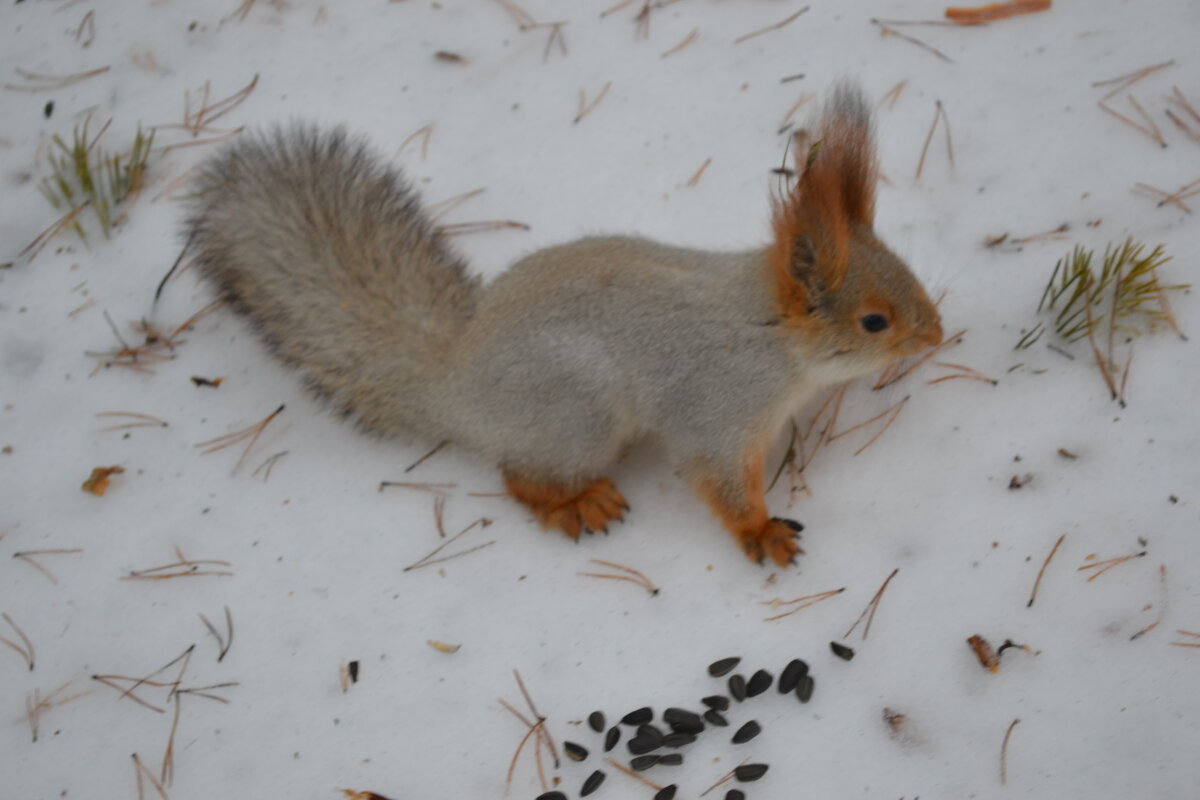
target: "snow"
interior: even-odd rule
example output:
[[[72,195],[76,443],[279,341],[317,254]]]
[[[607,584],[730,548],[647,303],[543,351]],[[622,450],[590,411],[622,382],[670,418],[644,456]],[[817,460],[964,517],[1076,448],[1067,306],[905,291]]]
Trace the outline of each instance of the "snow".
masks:
[[[237,684],[179,696],[170,797],[334,797],[341,787],[397,798],[498,797],[524,727],[496,699],[526,711],[511,670],[519,669],[555,739],[581,742],[593,755],[556,772],[570,797],[595,767],[610,773],[595,797],[650,797],[654,792],[601,763],[600,738],[578,722],[596,708],[613,720],[639,705],[692,707],[725,685],[704,672],[713,659],[740,654],[744,675],[805,657],[818,683],[809,705],[771,692],[730,710],[731,728],[703,735],[680,766],[645,773],[691,800],[746,757],[772,766],[749,797],[1188,797],[1200,795],[1200,654],[1184,631],[1200,631],[1196,369],[1193,346],[1168,333],[1137,339],[1126,408],[1111,401],[1087,348],[1014,350],[1056,261],[1076,243],[1098,248],[1131,235],[1173,254],[1163,280],[1193,282],[1200,232],[1188,212],[1130,192],[1137,182],[1171,191],[1200,176],[1200,149],[1164,115],[1172,86],[1200,105],[1194,55],[1198,10],[1191,1],[1069,3],[979,28],[897,27],[946,53],[951,63],[879,29],[869,19],[937,19],[944,7],[911,1],[820,2],[786,26],[734,45],[733,40],[799,11],[798,2],[685,0],[653,9],[647,37],[636,36],[637,2],[601,17],[606,4],[521,3],[538,21],[565,21],[566,54],[489,2],[258,2],[239,20],[232,3],[26,1],[0,14],[0,182],[0,380],[0,594],[0,607],[36,646],[35,670],[6,646],[0,656],[0,797],[133,797],[139,790],[131,753],[159,777],[177,703],[168,686],[137,686],[151,710],[90,676],[147,676],[194,644],[193,656],[152,679],[184,688]],[[880,393],[864,380],[849,389],[839,417],[846,428],[910,397],[893,425],[857,457],[878,424],[822,448],[805,473],[811,497],[781,481],[768,498],[773,512],[803,520],[805,556],[789,571],[752,565],[652,449],[637,450],[612,473],[633,508],[623,525],[575,544],[538,528],[502,491],[495,469],[452,447],[405,473],[435,442],[373,441],[332,417],[227,308],[205,317],[151,375],[97,364],[87,353],[116,346],[104,312],[131,343],[140,318],[169,330],[211,299],[211,290],[184,271],[153,305],[154,289],[180,251],[180,177],[213,147],[176,148],[153,159],[144,191],[111,240],[60,235],[32,260],[17,254],[59,215],[38,194],[52,135],[113,118],[101,145],[117,152],[141,126],[174,124],[207,81],[215,101],[259,75],[257,87],[215,129],[306,119],[363,132],[435,202],[486,186],[443,221],[518,220],[532,227],[459,236],[454,244],[487,276],[533,249],[595,232],[638,233],[673,243],[722,249],[764,242],[773,168],[784,155],[783,114],[801,97],[853,76],[877,99],[903,79],[905,90],[877,113],[882,171],[877,229],[943,300],[945,329],[968,333],[945,357],[1000,381],[932,380],[953,371],[930,364]],[[1109,101],[1131,116],[1130,91],[1162,128],[1166,149],[1097,107],[1107,88],[1091,84],[1174,58],[1174,63]],[[431,492],[380,486],[380,481],[449,483],[443,522],[450,535],[487,516],[442,554],[494,541],[488,548],[428,568],[402,571],[439,545]],[[131,572],[176,561],[176,548],[188,558],[229,561],[232,575],[125,581]],[[196,444],[254,424],[284,404],[235,475],[242,444],[203,456]],[[641,569],[661,591],[585,576],[596,558]],[[983,669],[964,641],[974,634],[1031,648],[1005,651],[998,674]],[[938,99],[953,132],[954,166],[935,133],[920,179],[913,175]],[[109,71],[56,90],[18,91],[23,71],[61,76],[105,66]],[[776,622],[768,602],[844,588],[844,592]],[[34,743],[25,704],[62,686],[75,699],[44,711]],[[527,746],[508,794],[531,799],[542,792]],[[1068,222],[1065,238],[986,249],[985,236],[1037,234]],[[78,490],[94,466],[123,466],[102,498]],[[110,411],[149,413],[170,425],[110,431]],[[894,568],[869,632],[845,633]],[[198,614],[224,632],[227,606],[236,630],[224,660]],[[1181,292],[1174,307],[1183,331],[1200,331],[1200,310]],[[1145,551],[1092,581],[1088,562]],[[752,717],[765,731],[737,747],[727,737]],[[1040,566],[1063,533],[1032,608],[1025,607]],[[34,556],[55,581],[15,554],[78,547],[80,552]],[[592,99],[611,81],[609,92],[576,124],[580,91]],[[343,692],[338,665],[359,661],[359,680]],[[1000,785],[1000,742],[1013,719],[1005,783]],[[185,131],[160,129],[155,146],[192,141]],[[831,639],[855,648],[853,662],[832,656]],[[218,389],[194,386],[191,376],[226,378]],[[884,722],[885,707],[906,716],[896,732]],[[427,152],[409,135],[432,124]],[[254,469],[282,450],[267,479]],[[92,13],[94,41],[75,34]],[[664,58],[695,28],[696,41]]]

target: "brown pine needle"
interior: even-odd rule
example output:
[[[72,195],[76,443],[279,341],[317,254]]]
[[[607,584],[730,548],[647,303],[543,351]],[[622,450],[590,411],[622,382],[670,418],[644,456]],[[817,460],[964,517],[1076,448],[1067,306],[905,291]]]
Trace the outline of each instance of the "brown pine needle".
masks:
[[[127,576],[122,576],[120,580],[159,580],[183,577],[206,576],[210,575],[223,576],[233,576],[232,572],[221,570],[209,570],[200,568],[212,566],[232,567],[232,563],[221,560],[191,560],[180,556],[179,561],[141,570],[131,571]]]
[[[779,22],[753,32],[744,35],[734,40],[733,44],[735,45],[745,41],[775,30],[781,29],[808,11],[810,7],[806,5],[802,8]]]
[[[146,427],[168,427],[168,422],[154,416],[133,412],[100,412],[94,415],[99,418],[108,417],[130,419],[135,421],[103,428],[100,432],[107,432],[129,428]]]
[[[19,68],[13,69],[18,75],[31,83],[27,84],[0,84],[0,88],[13,91],[32,92],[55,90],[61,89],[92,77],[106,72],[111,69],[110,65],[93,70],[61,76],[48,75],[29,72]]]
[[[491,520],[487,518],[481,518],[471,523],[459,532],[445,541],[431,552],[414,563],[404,567],[402,571],[406,572],[428,566],[472,553],[494,544],[495,540],[484,543],[448,556],[435,558],[443,549],[451,544],[463,535],[477,526],[487,527],[491,524]]]
[[[671,55],[677,53],[695,41],[698,37],[699,29],[695,28],[678,44],[661,54],[660,58],[666,58]]]
[[[1005,786],[1007,777],[1007,749],[1010,737],[1015,726],[1019,723],[1020,719],[1014,719],[1007,728],[1002,744],[1000,752],[1000,784]]]
[[[47,549],[17,552],[13,554],[13,557],[31,565],[49,579],[53,584],[58,585],[58,578],[41,564],[32,557],[35,556],[83,553],[83,548],[71,548],[61,549]]]
[[[1042,580],[1045,572],[1050,562],[1065,539],[1065,533],[1058,538],[1038,572],[1030,597],[1027,603],[1027,608],[1032,607],[1034,603]]]
[[[1086,564],[1077,568],[1078,571],[1100,568],[1097,572],[1091,575],[1086,582],[1091,582],[1112,568],[1135,558],[1146,556],[1146,551],[1140,552]]]
[[[75,40],[81,47],[86,48],[95,40],[95,13],[92,9],[85,14],[75,32]]]
[[[599,559],[590,559],[591,562],[626,573],[622,575],[618,575],[590,572],[577,572],[577,575],[602,579],[627,581],[647,590],[652,596],[658,594],[659,590],[647,576],[638,570],[619,564]]]
[[[610,14],[623,9],[633,4],[637,0],[621,0],[617,4],[601,12],[599,16],[603,18]]]
[[[658,791],[662,790],[664,787],[651,781],[643,776],[626,767],[610,757],[605,759],[608,764],[620,772],[636,780],[651,789]]]
[[[229,607],[225,605],[224,612],[227,633],[226,636],[222,636],[215,627],[203,614],[199,614],[199,618],[217,641],[219,649],[217,661],[219,664],[231,648],[233,642],[234,630],[231,613]]]
[[[472,199],[486,191],[486,187],[481,187],[434,203],[430,203],[426,208],[430,221],[435,222],[442,217],[468,200]]]
[[[27,254],[31,262],[57,234],[74,223],[79,214],[91,205],[91,201],[87,200],[66,213],[50,226],[44,230],[32,241],[18,253],[18,258],[24,258]]]
[[[891,426],[902,411],[910,397],[906,397],[892,406],[893,411],[883,426],[865,443],[851,455],[856,456],[862,453],[879,439]]]
[[[206,133],[220,133],[227,136],[231,131],[218,131],[210,127],[213,122],[237,108],[256,88],[259,77],[256,73],[250,82],[243,88],[223,99],[210,102],[209,97],[212,85],[207,80],[199,93],[199,106],[193,113],[192,108],[192,92],[185,89],[183,121],[178,124],[155,125],[155,129],[181,129],[191,133],[193,137]]]
[[[1165,563],[1159,565],[1159,578],[1161,593],[1161,600],[1159,606],[1159,612],[1156,619],[1151,623],[1131,636],[1130,640],[1133,641],[1156,628],[1164,619],[1167,609],[1168,598],[1169,596],[1167,586],[1167,569]],[[1183,630],[1178,633],[1186,633]],[[1196,634],[1187,634],[1195,636]]]
[[[798,604],[795,608],[777,615],[766,618],[763,621],[775,621],[796,613],[829,598],[837,595],[845,591],[845,586],[837,589],[801,597],[793,600],[783,601],[777,599],[763,602],[763,605],[776,606]]]
[[[143,776],[148,779],[162,800],[170,800],[169,796],[158,779],[140,760],[137,754],[135,753],[131,755],[135,765],[135,773],[137,777],[139,800],[142,800],[144,795],[143,782]],[[252,4],[253,0],[247,0],[247,4]]]
[[[435,236],[442,237],[512,229],[523,230],[531,230],[531,226],[522,222],[511,220],[489,220],[487,221],[479,221],[447,224],[435,227],[434,232]]]
[[[921,176],[929,147],[935,132],[940,121],[944,125],[948,159],[952,170],[955,165],[952,142],[948,118],[941,100],[935,100],[935,114],[927,136],[924,142],[914,178],[919,180]]]
[[[582,87],[579,91],[579,110],[572,123],[577,124],[598,105],[608,92],[613,82],[607,81],[595,98],[588,102],[586,92]]]
[[[431,457],[450,444],[449,440],[443,440],[412,464],[405,468],[404,472],[408,473],[412,471]]]
[[[1168,102],[1171,102],[1177,105],[1189,115],[1195,123],[1200,124],[1200,113],[1196,109],[1183,94],[1177,86],[1173,86],[1172,94],[1166,98]]]
[[[89,693],[85,691],[60,699],[58,695],[69,687],[73,680],[63,684],[49,694],[42,697],[39,689],[35,689],[26,695],[25,702],[26,716],[30,729],[33,743],[37,741],[40,727],[41,716],[50,709],[64,705]]]
[[[882,36],[895,36],[901,39],[917,46],[931,53],[940,59],[949,63],[953,63],[953,60],[939,50],[914,37],[910,36],[899,31],[890,25],[879,19],[871,19],[870,22],[880,28]]]
[[[816,96],[812,93],[808,92],[804,92],[798,98],[789,108],[780,122],[780,130],[785,129],[798,111]]]
[[[1165,148],[1167,144],[1159,128],[1147,114],[1131,93],[1128,98],[1145,123],[1140,123],[1114,109],[1106,103],[1107,98],[1096,102],[1101,109],[1137,130],[1160,146]]]
[[[434,127],[434,123],[429,123],[415,131],[402,141],[397,150],[397,154],[403,152],[407,145],[419,138],[421,139],[421,159],[423,162],[426,158],[431,137]]]
[[[0,637],[0,641],[7,645],[22,656],[28,664],[29,671],[33,671],[35,667],[35,650],[32,643],[23,631],[12,619],[7,613],[2,613],[0,616],[14,631],[21,640],[22,645],[18,645],[12,641],[4,637]]]
[[[889,110],[893,109],[907,84],[907,78],[900,81],[887,92],[881,98],[876,107],[881,107],[886,104]]]
[[[278,408],[256,424],[239,431],[228,434],[194,445],[196,448],[208,448],[201,451],[201,455],[209,454],[249,439],[249,441],[241,456],[233,469],[232,474],[236,474],[240,469],[266,427],[286,408],[282,403]]]
[[[382,481],[379,487],[380,493],[385,488],[395,487],[427,492],[442,496],[446,496],[449,494],[448,490],[458,487],[458,483],[425,483]]]
[[[968,329],[964,329],[953,335],[945,338],[941,344],[929,350],[908,366],[903,366],[903,362],[897,362],[885,369],[872,387],[872,390],[877,391],[895,384],[901,381],[914,371],[943,351],[959,344]]]
[[[433,508],[434,518],[439,537],[445,538],[446,534],[444,526],[444,508],[446,500],[446,495],[436,495],[434,498]]]
[[[698,183],[710,164],[711,164],[713,159],[710,156],[691,177],[686,184],[689,187],[695,187]]]
[[[223,134],[204,139],[198,139],[170,144],[162,147],[157,150],[160,155],[168,153],[172,151],[186,148],[206,146],[212,144],[218,144],[229,140],[243,131],[245,127],[238,127],[238,128],[230,130]]]
[[[536,19],[522,8],[510,0],[497,0],[497,2],[515,22],[520,30],[524,30],[537,24]]]
[[[1107,86],[1117,86],[1104,96],[1104,100],[1112,97],[1157,71],[1173,65],[1175,61],[1173,59],[1166,62],[1146,67],[1118,77],[1092,83],[1092,87],[1097,88]]]
[[[259,472],[265,470],[263,473],[263,483],[268,481],[274,466],[279,460],[288,455],[291,451],[285,450],[276,453],[268,457],[251,473],[251,477],[257,476]]]
[[[1198,133],[1191,128],[1169,108],[1165,110],[1166,116],[1187,136],[1194,141],[1200,143],[1200,133]]]
[[[736,769],[731,770],[720,778],[713,784],[701,793],[699,796],[703,797],[711,792],[715,789],[733,779],[735,775]],[[747,763],[750,759],[748,758],[743,760],[739,766]]]
[[[855,623],[849,628],[842,638],[846,640],[866,617],[866,623],[862,637],[865,642],[867,638],[872,621],[881,599],[890,582],[898,572],[898,568],[895,568],[885,580]]]
[[[833,434],[826,435],[824,442],[832,442],[871,424],[891,413],[893,413],[897,406],[907,401],[910,398],[906,397],[898,403],[893,405],[876,415],[843,431]],[[833,425],[830,425],[827,430],[832,430]]]

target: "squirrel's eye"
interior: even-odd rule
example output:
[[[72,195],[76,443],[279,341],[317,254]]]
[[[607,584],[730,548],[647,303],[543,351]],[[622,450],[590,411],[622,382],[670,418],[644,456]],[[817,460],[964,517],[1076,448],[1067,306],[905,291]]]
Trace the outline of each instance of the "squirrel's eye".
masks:
[[[864,330],[870,333],[874,333],[881,332],[890,326],[886,317],[880,314],[869,314],[860,318],[860,323]]]

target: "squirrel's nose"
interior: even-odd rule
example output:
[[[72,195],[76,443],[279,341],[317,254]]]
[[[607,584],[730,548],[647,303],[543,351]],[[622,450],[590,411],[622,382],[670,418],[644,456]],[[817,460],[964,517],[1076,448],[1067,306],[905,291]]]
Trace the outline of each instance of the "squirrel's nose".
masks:
[[[921,341],[928,347],[936,346],[942,343],[944,335],[940,319],[934,319],[931,324],[927,326],[921,337]]]

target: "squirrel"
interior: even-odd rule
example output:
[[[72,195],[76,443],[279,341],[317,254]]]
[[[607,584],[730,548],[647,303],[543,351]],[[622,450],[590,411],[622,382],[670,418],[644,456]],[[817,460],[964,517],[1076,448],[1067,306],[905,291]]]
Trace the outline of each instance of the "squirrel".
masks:
[[[708,252],[622,236],[590,237],[532,252],[485,286],[445,244],[402,175],[341,128],[326,132],[303,124],[240,138],[202,165],[185,227],[200,268],[253,322],[278,357],[300,368],[319,395],[366,430],[387,436],[408,433],[465,446],[499,465],[508,494],[529,508],[544,528],[559,528],[574,540],[623,519],[630,506],[605,472],[632,441],[653,436],[753,562],[795,563],[801,524],[768,515],[764,494],[764,455],[794,412],[820,388],[861,376],[943,340],[938,311],[908,267],[872,231],[878,173],[870,112],[860,88],[844,83],[833,90],[817,121],[814,146],[796,156],[796,183],[773,203],[773,242],[745,252]]]

